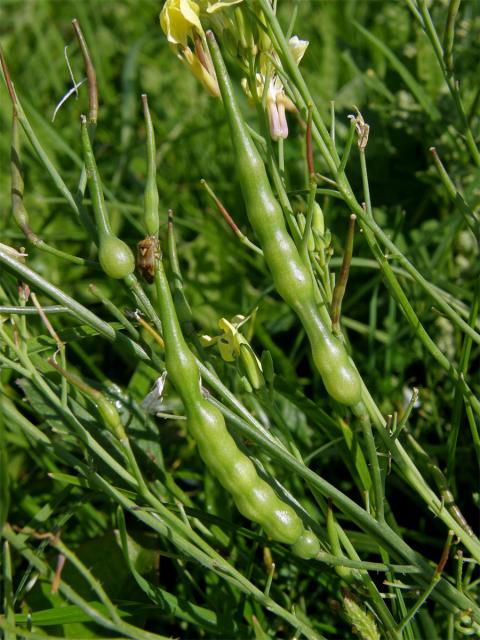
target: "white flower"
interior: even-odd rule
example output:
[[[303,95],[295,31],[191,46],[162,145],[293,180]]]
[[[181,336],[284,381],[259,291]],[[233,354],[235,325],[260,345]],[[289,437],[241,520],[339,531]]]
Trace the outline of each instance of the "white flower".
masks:
[[[296,107],[287,95],[286,96],[282,81],[277,73],[273,73],[270,77],[267,89],[266,106],[269,124],[270,134],[273,140],[286,139],[288,136],[288,125],[286,117],[286,111],[296,112]],[[309,44],[307,40],[300,40],[297,35],[289,39],[289,46],[292,54],[297,65],[299,64]],[[261,64],[260,62],[261,73],[257,73],[256,78],[256,91],[259,98],[263,97],[266,75],[267,77],[267,65],[271,63],[266,55],[261,54]],[[248,88],[248,83],[246,79],[242,79],[242,86],[247,95],[251,97],[251,93]],[[271,54],[279,66],[280,61],[273,51]]]

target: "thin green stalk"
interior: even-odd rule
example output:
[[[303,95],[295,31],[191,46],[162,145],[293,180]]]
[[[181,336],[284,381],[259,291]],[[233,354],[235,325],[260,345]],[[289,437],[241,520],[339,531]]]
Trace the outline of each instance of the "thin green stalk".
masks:
[[[98,115],[99,103],[96,73],[87,43],[81,28],[79,22],[76,18],[72,20],[72,26],[78,41],[83,58],[88,84],[88,100],[89,104],[87,122],[88,135],[91,145],[93,145]],[[83,211],[83,200],[87,184],[87,170],[85,164],[83,164],[77,189],[75,196],[75,200],[82,214],[82,221],[87,224],[86,229],[89,233],[91,238],[97,243],[98,238],[89,215]]]
[[[89,288],[90,292],[102,303],[109,313],[121,323],[129,333],[133,340],[138,341],[140,337],[140,335],[133,325],[116,305],[99,290],[97,286],[90,283]]]
[[[390,634],[393,640],[401,640],[401,636],[395,631],[395,621],[390,610],[387,606],[374,581],[367,572],[360,571],[360,578],[369,595],[377,613],[385,628]],[[351,542],[346,533],[339,523],[335,522],[340,540],[351,560],[359,562],[360,558],[354,546]]]
[[[316,186],[314,175],[311,174],[311,180],[307,203],[307,213],[304,231],[299,249],[300,254],[302,257],[305,264],[309,267],[310,263],[308,249],[309,240],[311,237],[311,232],[315,202]]]
[[[335,101],[332,100],[330,103],[330,137],[334,146],[336,147],[336,125],[335,121],[336,117],[335,110]]]
[[[454,68],[453,61],[453,47],[455,31],[455,22],[460,6],[461,0],[450,0],[448,10],[443,45],[444,57],[444,61],[447,72],[452,73]]]
[[[25,315],[38,315],[38,308],[31,306],[0,306],[0,314]],[[43,306],[42,309],[45,314],[56,314],[71,313],[67,307],[59,305]]]
[[[417,402],[419,393],[417,388],[413,388],[412,393],[410,399],[401,419],[397,424],[395,429],[392,429],[392,433],[395,438],[399,438],[403,430],[407,424],[410,417],[411,413],[415,406]]]
[[[476,419],[473,413],[470,399],[467,395],[465,403],[465,409],[469,425],[473,443],[474,449],[477,459],[478,466],[480,467],[480,434]],[[478,410],[477,413],[478,416]]]
[[[28,241],[36,248],[44,252],[76,265],[92,268],[96,270],[100,269],[98,262],[70,254],[48,244],[32,232],[32,233],[27,236]]]
[[[371,201],[369,183],[368,177],[366,160],[365,149],[360,148],[359,151],[361,167],[361,171],[363,187],[366,214],[369,218],[373,218]]]
[[[99,105],[97,85],[96,74],[87,43],[83,34],[79,21],[76,18],[72,20],[72,26],[78,41],[83,58],[88,82],[88,88],[89,104],[88,119],[89,125],[95,125],[97,121],[98,111]]]
[[[53,181],[58,190],[63,196],[70,206],[76,215],[80,217],[80,212],[76,202],[72,194],[61,177],[57,169],[44,150],[32,128],[17,98],[14,107],[18,116],[19,121],[28,139]]]
[[[285,167],[284,146],[284,141],[281,137],[277,142],[278,146],[278,165],[281,177],[284,179],[285,173]]]
[[[346,141],[345,146],[338,169],[337,175],[343,174],[350,155],[352,145],[355,135],[356,127],[354,119],[350,119],[350,126]]]
[[[452,414],[452,429],[448,437],[447,445],[448,447],[447,472],[447,479],[449,483],[453,483],[455,476],[455,470],[457,459],[457,443],[460,430],[462,407],[464,400],[464,395],[459,384],[455,389]],[[459,365],[459,371],[461,376],[466,376],[468,372],[472,343],[471,337],[465,335],[463,341]],[[477,319],[480,303],[480,283],[477,281],[475,293],[471,309],[470,320],[470,324],[473,325]],[[474,436],[474,444],[478,453],[478,432],[476,439]],[[472,423],[475,424],[475,419]]]
[[[134,273],[133,273],[124,278],[124,283],[133,295],[140,309],[152,322],[159,333],[162,334],[162,326],[160,320],[153,307],[149,298]]]
[[[340,557],[326,552],[321,551],[315,559],[332,567],[344,567],[366,571],[384,572],[393,571],[402,574],[416,574],[421,573],[421,569],[412,565],[399,565],[365,561],[357,560],[353,560],[345,556]]]
[[[15,617],[13,596],[12,567],[9,541],[4,541],[3,546],[3,609],[6,622],[10,625],[15,626]],[[15,632],[6,631],[4,635],[4,640],[18,640]]]
[[[450,197],[458,206],[462,214],[463,218],[477,236],[480,229],[480,221],[470,205],[466,201],[453,182],[440,159],[435,147],[430,147],[430,151],[432,155],[435,166],[439,174],[441,181]]]
[[[373,483],[373,488],[375,499],[375,511],[378,522],[382,525],[385,523],[384,500],[385,502],[384,490],[379,462],[377,451],[369,417],[367,410],[362,410],[358,418],[360,422],[365,442],[368,460],[370,465]]]
[[[87,178],[95,219],[96,229],[100,244],[103,237],[108,237],[113,235],[108,215],[105,204],[102,182],[98,171],[88,132],[84,135],[87,125],[87,120],[85,116],[81,115],[80,120],[81,120],[82,138],[88,144],[84,144],[84,154],[85,164],[87,171]]]

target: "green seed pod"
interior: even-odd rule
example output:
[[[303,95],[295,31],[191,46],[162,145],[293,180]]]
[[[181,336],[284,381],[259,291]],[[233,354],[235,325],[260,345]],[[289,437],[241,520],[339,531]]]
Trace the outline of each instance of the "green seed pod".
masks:
[[[325,226],[323,213],[321,208],[319,204],[315,201],[313,205],[312,229],[316,230],[322,237],[325,233]]]
[[[302,234],[303,235],[305,231],[306,222],[306,218],[304,214],[300,212],[297,216],[297,220],[298,222],[299,228]],[[308,250],[308,251],[312,251],[315,249],[314,240],[313,234],[309,234],[309,237],[307,242]]]
[[[330,396],[336,401],[349,406],[355,405],[361,401],[361,380],[345,349],[344,343],[330,332],[323,324],[313,303],[303,305],[296,310],[301,320],[311,344],[312,356],[316,367],[322,377],[325,387]]]
[[[151,117],[148,105],[147,95],[143,93],[142,98],[143,105],[147,138],[147,182],[144,197],[144,220],[146,231],[149,236],[157,236],[159,228],[159,216],[158,212],[159,202],[159,197],[156,182],[155,158],[156,154],[154,131]]]
[[[23,170],[20,155],[20,149],[18,117],[14,109],[13,113],[12,126],[11,161],[11,203],[13,216],[17,224],[27,237],[32,233],[29,225],[29,218],[28,213],[25,207],[23,198],[24,194],[24,187]]]
[[[253,392],[253,388],[248,379],[246,376],[241,376],[240,381],[243,388],[247,393],[251,393]]]
[[[246,517],[260,525],[273,540],[289,544],[298,543],[298,553],[305,557],[313,557],[317,553],[314,534],[305,531],[301,520],[293,508],[280,499],[270,485],[258,475],[252,462],[237,446],[236,442],[227,430],[224,418],[220,411],[202,396],[198,366],[183,336],[173,302],[172,296],[161,260],[160,259],[155,276],[159,313],[164,333],[165,345],[165,362],[169,377],[182,399],[185,408],[188,430],[197,443],[200,455],[211,472],[219,482],[231,495],[239,511]]]
[[[266,384],[257,358],[249,344],[245,341],[240,343],[240,361],[243,369],[253,389],[258,390]]]
[[[267,175],[264,163],[248,131],[237,103],[234,90],[213,33],[208,31],[207,36],[235,151],[237,172],[249,220],[259,240],[276,289],[285,302],[297,313],[307,333],[311,346],[313,359],[328,392],[336,401],[348,405],[357,404],[361,399],[361,380],[346,351],[344,344],[333,335],[329,321],[316,305],[314,284],[311,274],[287,230],[282,209],[275,197]],[[317,210],[317,224],[321,230],[322,221]]]
[[[300,537],[292,546],[292,551],[299,557],[306,559],[311,559],[315,558],[318,554],[320,550],[320,544],[318,538],[310,531],[306,530]]]
[[[261,355],[261,363],[262,369],[265,379],[269,385],[273,384],[275,374],[273,360],[270,351],[264,350]]]
[[[332,506],[333,505],[329,504],[326,517],[327,533],[333,555],[340,557],[343,555],[339,541],[334,518]],[[335,566],[336,573],[347,582],[351,582],[353,578],[353,572],[351,568],[340,566]]]
[[[99,261],[102,268],[109,277],[116,279],[121,279],[133,273],[135,266],[135,259],[131,250],[125,242],[115,236],[103,236],[99,241]]]
[[[135,260],[132,252],[129,247],[112,232],[105,205],[102,185],[95,160],[89,137],[86,118],[81,115],[81,136],[83,152],[87,175],[87,179],[91,196],[95,218],[98,240],[99,260],[102,268],[108,276],[116,279],[125,277],[133,273],[135,266]]]

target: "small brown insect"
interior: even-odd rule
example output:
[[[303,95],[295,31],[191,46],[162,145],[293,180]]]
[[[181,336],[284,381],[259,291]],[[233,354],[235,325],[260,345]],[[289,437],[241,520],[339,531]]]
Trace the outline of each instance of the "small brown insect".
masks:
[[[159,241],[157,237],[152,235],[146,237],[137,244],[137,259],[136,261],[137,267],[147,282],[151,284],[154,279],[156,268],[156,262],[160,259],[161,255]]]

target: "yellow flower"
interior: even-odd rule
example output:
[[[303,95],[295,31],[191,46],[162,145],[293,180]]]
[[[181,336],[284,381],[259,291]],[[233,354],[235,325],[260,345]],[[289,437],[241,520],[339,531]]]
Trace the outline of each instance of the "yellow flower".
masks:
[[[240,333],[239,328],[249,319],[241,315],[236,315],[231,322],[222,317],[218,322],[218,326],[222,330],[222,334],[213,338],[207,335],[203,335],[200,339],[202,346],[207,347],[217,344],[222,360],[228,362],[238,362],[240,366],[240,371],[247,379],[249,383],[254,389],[258,389],[263,386],[265,382],[260,361],[253,351],[246,338]]]
[[[199,17],[200,13],[200,5],[193,0],[167,0],[164,5],[160,14],[160,24],[169,42],[180,59],[188,65],[193,73],[207,89],[210,94],[217,97],[220,93],[213,65],[205,38],[205,34]],[[194,43],[193,51],[189,45],[189,40]]]
[[[160,14],[160,24],[170,43],[187,47],[189,37],[194,39],[195,32],[202,37],[204,33],[199,17],[200,11],[199,5],[192,0],[167,0],[164,5]]]

